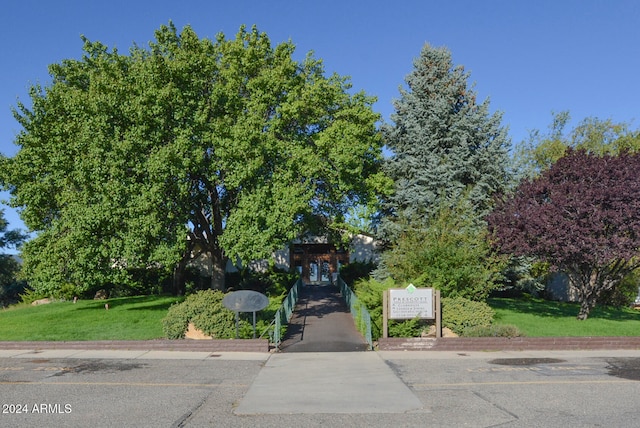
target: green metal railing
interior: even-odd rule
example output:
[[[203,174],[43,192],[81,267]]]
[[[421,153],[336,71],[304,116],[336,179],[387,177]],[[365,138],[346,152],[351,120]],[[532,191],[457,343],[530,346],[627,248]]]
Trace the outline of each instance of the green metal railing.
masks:
[[[302,280],[298,279],[292,287],[283,302],[281,306],[276,313],[273,324],[274,326],[272,342],[277,350],[278,350],[282,340],[281,333],[282,335],[282,326],[287,325],[290,320],[298,299],[299,288],[302,284]]]
[[[371,329],[371,317],[365,305],[361,302],[359,300],[353,292],[342,279],[338,275],[337,284],[340,292],[354,319],[358,331],[362,334],[369,345],[369,349],[373,349],[373,345]]]

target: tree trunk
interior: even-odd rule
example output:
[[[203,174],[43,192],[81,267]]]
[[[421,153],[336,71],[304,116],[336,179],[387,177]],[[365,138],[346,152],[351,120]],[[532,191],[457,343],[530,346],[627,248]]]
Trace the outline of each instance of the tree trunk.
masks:
[[[227,260],[223,255],[221,251],[214,251],[216,250],[210,252],[211,260],[211,274],[211,289],[226,291],[225,280],[225,275]]]
[[[582,321],[587,319],[591,309],[592,309],[593,305],[595,305],[595,300],[592,304],[591,301],[593,299],[583,299],[580,303],[580,310],[577,319]]]
[[[184,295],[186,288],[186,269],[190,261],[198,257],[200,253],[194,254],[194,240],[189,240],[186,248],[181,258],[174,268],[172,284],[174,294],[178,296]]]
[[[173,291],[176,296],[180,296],[184,294],[185,290],[185,273],[186,267],[189,261],[189,252],[182,257],[174,269],[173,280]]]
[[[586,320],[591,310],[595,307],[600,296],[605,286],[602,281],[597,270],[593,270],[588,274],[583,274],[580,278],[582,281],[581,288],[579,293],[580,299],[580,310],[577,319],[580,320]]]
[[[580,302],[581,304],[579,313],[577,317],[578,320],[586,320],[590,312],[595,306],[603,293],[614,288],[622,279],[627,271],[616,268],[616,271],[608,271],[603,274],[601,270],[594,269],[588,276],[584,274],[583,278],[589,278],[581,285],[582,289],[580,293]]]
[[[569,282],[577,291],[580,304],[580,309],[576,319],[581,320],[585,320],[588,318],[590,311],[595,305],[598,297],[597,288],[597,276],[593,271],[584,272],[577,269],[576,270],[567,272]]]

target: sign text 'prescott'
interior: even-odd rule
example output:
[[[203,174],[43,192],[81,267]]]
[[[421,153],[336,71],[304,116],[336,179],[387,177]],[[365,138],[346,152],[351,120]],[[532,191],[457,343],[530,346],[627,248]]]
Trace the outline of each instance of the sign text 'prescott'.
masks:
[[[411,288],[407,289],[389,289],[389,319],[410,319],[418,317],[425,319],[435,319],[434,310],[433,289],[429,288]]]

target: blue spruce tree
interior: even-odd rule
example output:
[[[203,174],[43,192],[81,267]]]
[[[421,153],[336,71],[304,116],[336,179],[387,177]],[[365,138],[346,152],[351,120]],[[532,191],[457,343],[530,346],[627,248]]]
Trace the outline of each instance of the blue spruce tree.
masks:
[[[386,163],[386,171],[395,182],[395,193],[387,199],[387,215],[380,228],[382,237],[391,238],[402,228],[399,224],[428,224],[429,220],[440,208],[454,206],[463,198],[468,199],[475,217],[480,218],[490,210],[492,195],[505,189],[509,178],[509,141],[506,131],[501,125],[502,115],[498,113],[489,114],[489,100],[477,104],[475,91],[468,84],[469,75],[462,66],[453,66],[450,52],[445,48],[435,48],[426,44],[414,64],[414,70],[404,79],[408,87],[400,89],[400,99],[394,101],[395,113],[390,117],[395,124],[383,126],[382,133],[385,144],[393,153]]]

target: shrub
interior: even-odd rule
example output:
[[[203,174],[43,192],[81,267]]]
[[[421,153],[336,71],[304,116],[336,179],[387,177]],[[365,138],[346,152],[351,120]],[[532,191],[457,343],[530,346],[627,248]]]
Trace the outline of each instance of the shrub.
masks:
[[[484,302],[473,301],[462,297],[442,298],[442,325],[449,328],[458,335],[463,335],[465,328],[491,325],[495,313],[491,307]],[[397,287],[393,280],[389,278],[383,282],[373,279],[357,281],[354,285],[354,291],[358,298],[367,308],[370,313],[372,321],[372,334],[374,341],[382,336],[382,324],[383,292],[388,289]],[[420,335],[427,324],[426,320],[412,319],[403,321],[395,320],[389,320],[389,337],[416,337]]]
[[[17,280],[7,284],[0,285],[0,308],[11,305],[17,303],[21,300],[21,294],[26,293],[28,289],[26,287],[26,282]]]
[[[425,330],[426,320],[422,320],[418,318],[406,320],[389,320],[388,331],[388,337],[419,337],[424,330]]]
[[[624,277],[620,283],[612,289],[604,292],[601,297],[599,303],[600,306],[612,306],[617,308],[626,307],[632,304],[638,296],[640,277],[636,271],[634,271]]]
[[[488,326],[477,326],[465,328],[463,332],[462,336],[467,337],[506,337],[508,338],[525,336],[516,326],[512,325],[490,325]]]
[[[462,200],[455,208],[441,207],[426,224],[408,222],[402,225],[403,230],[391,249],[383,253],[381,266],[397,283],[412,283],[419,287],[430,287],[440,289],[443,297],[463,297],[481,302],[487,298],[490,292],[498,287],[507,259],[494,251],[490,245],[488,232],[485,226],[477,223],[467,201]],[[383,272],[376,271],[376,276],[384,277]]]
[[[383,312],[383,292],[389,289],[398,287],[390,277],[383,281],[372,279],[356,281],[354,285],[354,292],[358,298],[366,307],[370,314],[371,318],[372,339],[376,340],[382,336]],[[408,320],[389,320],[388,325],[388,333],[389,337],[415,337],[420,336],[425,327],[427,321],[416,318]]]
[[[73,298],[77,296],[80,297],[77,287],[73,284],[69,283],[62,283],[58,289],[53,292],[51,297],[58,299],[65,300],[73,300]]]
[[[533,259],[535,258],[520,256],[521,257],[513,256],[509,258],[508,264],[503,273],[502,283],[498,290],[492,295],[511,296],[517,296],[525,293],[537,295],[544,290],[548,281],[550,275],[548,263]]]
[[[171,306],[166,316],[162,321],[164,336],[170,339],[178,339],[183,338],[190,322],[205,334],[215,338],[230,338],[235,337],[235,314],[222,305],[222,300],[225,294],[220,291],[208,290],[202,290],[188,296],[183,302]]]
[[[138,269],[129,269],[130,280],[122,284],[116,284],[110,294],[112,297],[146,295],[152,295],[172,291],[173,269],[151,268],[146,267]]]
[[[371,325],[373,341],[377,339],[382,335],[382,323],[383,293],[386,290],[395,286],[394,281],[390,278],[384,281],[378,281],[374,279],[356,281],[353,285],[354,292],[358,298],[366,307],[370,314],[372,326]]]
[[[14,256],[4,254],[0,254],[0,308],[18,302],[20,293],[24,291],[26,285],[25,281],[18,279],[20,274],[20,264]],[[0,209],[0,232],[4,224],[6,230],[6,222],[2,216],[2,212]],[[2,246],[2,239],[0,239],[0,249]],[[8,233],[14,233],[13,231]]]
[[[340,276],[346,284],[351,285],[359,280],[368,278],[371,273],[376,267],[376,263],[372,261],[362,262],[355,261],[340,267]]]
[[[23,290],[23,292],[19,294],[20,300],[23,304],[30,304],[37,300],[39,300],[48,297],[50,297],[41,292],[37,291],[27,285]]]
[[[170,339],[179,339],[184,337],[190,322],[205,334],[214,338],[236,338],[236,332],[235,313],[225,308],[222,302],[225,295],[222,291],[209,289],[198,291],[188,296],[181,302],[170,307],[168,313],[162,321],[164,336]],[[268,330],[273,319],[282,302],[285,294],[277,294],[281,288],[277,283],[268,290],[269,303],[267,307],[256,313],[256,336],[260,336]],[[239,313],[238,338],[253,338],[253,313]]]
[[[285,295],[299,277],[298,272],[292,272],[272,267],[263,272],[254,270],[247,268],[243,268],[237,271],[226,274],[226,286],[228,290],[241,290],[241,289],[258,291],[269,296],[274,296]]]
[[[487,303],[474,301],[460,297],[453,298],[442,298],[442,325],[449,328],[455,333],[463,336],[465,329],[472,327],[490,326],[495,314],[494,310]]]

